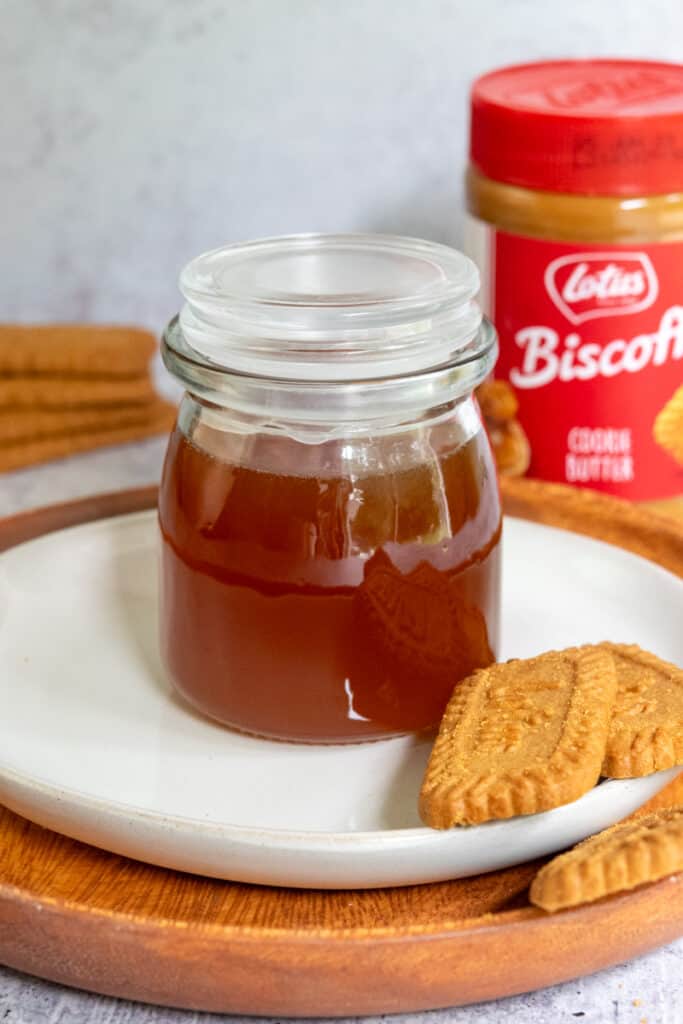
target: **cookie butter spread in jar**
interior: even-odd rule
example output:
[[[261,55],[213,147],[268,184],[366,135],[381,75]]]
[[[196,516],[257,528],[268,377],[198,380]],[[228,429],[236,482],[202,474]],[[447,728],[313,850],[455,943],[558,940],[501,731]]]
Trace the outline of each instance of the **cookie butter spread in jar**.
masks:
[[[683,506],[683,282],[683,66],[639,61],[598,60],[549,62],[504,68],[479,78],[472,90],[470,166],[467,187],[469,212],[466,248],[482,270],[482,304],[497,326],[501,350],[495,376],[508,383],[530,457],[519,462],[533,476],[592,488],[630,499]]]
[[[186,305],[166,331],[162,353],[167,367],[186,389],[166,458],[160,494],[161,562],[161,652],[169,676],[180,693],[203,713],[241,730],[276,738],[313,742],[360,741],[437,725],[456,680],[494,660],[498,632],[500,511],[494,464],[471,392],[492,369],[496,354],[496,335],[474,301],[480,283],[475,265],[455,250],[415,239],[367,235],[303,235],[230,246],[195,259],[180,276]]]

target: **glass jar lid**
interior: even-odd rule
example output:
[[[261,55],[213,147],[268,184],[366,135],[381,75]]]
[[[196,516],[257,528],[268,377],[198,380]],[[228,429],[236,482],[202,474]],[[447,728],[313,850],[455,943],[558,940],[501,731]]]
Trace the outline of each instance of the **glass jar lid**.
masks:
[[[200,256],[184,267],[179,283],[186,303],[180,315],[180,327],[189,345],[217,367],[281,379],[304,380],[353,380],[409,373],[444,364],[471,342],[481,325],[481,311],[473,300],[480,286],[477,268],[466,256],[444,245],[397,236],[351,234],[347,235],[302,235],[268,239],[227,246]]]
[[[470,392],[491,369],[497,351],[495,334],[475,301],[480,279],[474,263],[458,251],[443,245],[406,237],[363,234],[306,234],[259,240],[227,246],[197,257],[183,269],[179,283],[186,304],[166,331],[162,350],[166,366],[191,392],[222,405],[253,411],[308,420],[319,419],[324,411],[332,418],[348,421],[405,413]]]

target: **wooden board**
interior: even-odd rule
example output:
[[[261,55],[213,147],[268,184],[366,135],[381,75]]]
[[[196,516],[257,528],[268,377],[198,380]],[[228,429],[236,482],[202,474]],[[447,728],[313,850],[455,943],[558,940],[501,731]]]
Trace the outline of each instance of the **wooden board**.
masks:
[[[116,996],[191,1009],[283,1016],[339,1016],[421,1010],[495,998],[549,985],[623,961],[683,934],[683,875],[575,910],[549,916],[529,906],[525,893],[538,865],[530,864],[474,879],[386,890],[337,892],[288,890],[226,883],[158,869],[94,849],[38,827],[0,808],[0,962],[58,982]],[[683,526],[608,498],[529,481],[508,481],[503,484],[504,502],[510,514],[566,527],[619,544],[683,576]],[[63,526],[153,506],[156,491],[145,489],[105,496],[19,515],[0,523],[0,549]],[[659,807],[683,802],[683,780],[655,799]]]

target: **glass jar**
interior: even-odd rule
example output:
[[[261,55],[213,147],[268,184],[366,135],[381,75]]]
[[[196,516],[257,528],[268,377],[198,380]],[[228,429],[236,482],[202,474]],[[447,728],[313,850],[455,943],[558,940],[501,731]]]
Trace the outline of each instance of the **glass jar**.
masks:
[[[186,390],[165,461],[159,503],[161,538],[161,651],[168,675],[181,695],[202,712],[234,728],[278,739],[315,742],[344,742],[374,739],[435,726],[458,679],[495,659],[498,632],[501,514],[492,457],[472,391],[494,365],[497,338],[473,299],[479,284],[475,265],[455,250],[415,239],[366,235],[301,235],[230,246],[197,258],[183,270],[180,285],[187,304],[165,333],[162,358]]]
[[[683,65],[627,60],[571,60],[512,66],[485,75],[472,86],[471,162],[467,176],[467,250],[482,272],[482,306],[499,328],[501,353],[495,376],[508,387],[507,406],[516,410],[518,445],[528,442],[531,456],[521,463],[531,476],[591,488],[683,513],[683,175]],[[501,421],[501,438],[515,440]]]

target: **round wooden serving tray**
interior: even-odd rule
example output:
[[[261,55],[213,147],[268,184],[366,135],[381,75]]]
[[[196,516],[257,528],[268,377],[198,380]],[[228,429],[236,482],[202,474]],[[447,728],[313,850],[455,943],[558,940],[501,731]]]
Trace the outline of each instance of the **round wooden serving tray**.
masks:
[[[525,895],[538,863],[461,881],[394,889],[340,892],[275,889],[221,882],[163,870],[115,856],[44,830],[0,808],[0,961],[12,967],[62,983],[112,995],[191,1009],[279,1016],[339,1016],[413,1011],[490,999],[549,985],[623,961],[683,934],[683,875],[575,910],[548,915],[530,906]],[[530,481],[505,481],[503,493],[507,513],[589,534],[640,554],[683,577],[683,529],[675,522],[598,495]],[[157,494],[152,488],[105,496],[19,515],[0,523],[0,550],[63,526],[152,507]],[[683,802],[681,777],[654,801],[659,807]]]

